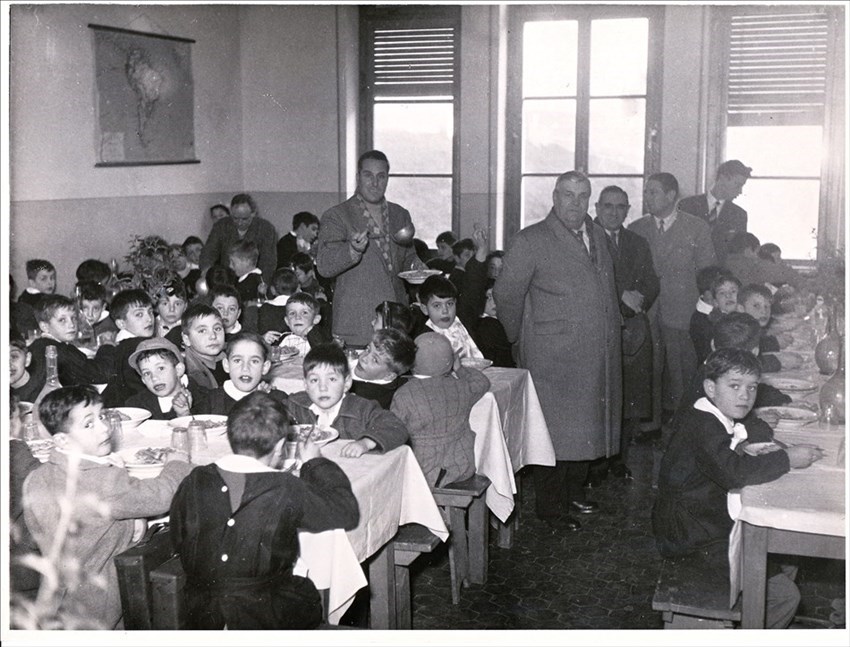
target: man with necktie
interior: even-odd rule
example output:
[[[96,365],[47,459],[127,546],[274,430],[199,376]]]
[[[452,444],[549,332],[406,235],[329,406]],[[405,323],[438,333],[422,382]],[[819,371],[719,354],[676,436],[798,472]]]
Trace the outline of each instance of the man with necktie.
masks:
[[[743,187],[751,175],[752,168],[745,166],[740,160],[729,160],[720,165],[717,170],[715,181],[708,193],[688,197],[681,200],[678,207],[680,211],[699,217],[706,221],[711,229],[712,239],[718,262],[722,265],[728,253],[729,243],[736,233],[747,231],[747,212],[732,201],[741,194]]]

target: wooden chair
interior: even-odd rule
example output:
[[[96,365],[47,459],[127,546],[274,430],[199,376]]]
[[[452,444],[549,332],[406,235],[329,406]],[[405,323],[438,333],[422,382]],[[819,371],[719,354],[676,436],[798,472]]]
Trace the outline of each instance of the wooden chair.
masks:
[[[429,529],[419,524],[412,523],[401,526],[393,541],[395,568],[396,620],[396,629],[412,629],[412,608],[409,566],[422,554],[431,552],[442,542],[438,537],[431,533]]]
[[[128,630],[148,630],[153,628],[152,621],[153,614],[151,590],[149,584],[149,576],[152,571],[171,558],[174,554],[168,529],[165,524],[157,524],[150,528],[141,542],[114,557],[118,578],[120,599],[122,604],[124,628]]]
[[[449,553],[451,580],[452,604],[459,604],[461,586],[471,583],[484,584],[487,578],[489,518],[487,505],[483,496],[491,481],[485,476],[475,474],[470,478],[433,489],[434,500],[447,517],[450,534]]]
[[[730,584],[724,570],[713,568],[699,561],[677,559],[664,561],[652,602],[652,609],[661,612],[665,629],[712,629],[733,628],[741,619],[741,607],[740,596],[734,608],[729,608],[729,596]]]

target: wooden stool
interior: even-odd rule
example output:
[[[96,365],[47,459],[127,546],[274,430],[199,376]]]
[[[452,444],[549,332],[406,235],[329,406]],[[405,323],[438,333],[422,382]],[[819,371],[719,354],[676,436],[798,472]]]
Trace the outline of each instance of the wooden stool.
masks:
[[[142,542],[125,550],[114,557],[118,580],[123,616],[124,628],[128,630],[152,630],[152,595],[149,579],[150,573],[174,555],[174,551],[167,526],[154,525],[147,532]]]
[[[452,604],[459,604],[461,586],[465,583],[485,584],[487,576],[488,548],[488,511],[483,495],[491,483],[487,477],[476,474],[464,481],[459,481],[433,489],[434,500],[447,516],[450,533],[449,555],[451,578]]]
[[[665,629],[712,629],[733,628],[741,619],[741,607],[740,596],[734,608],[729,608],[729,596],[730,584],[724,572],[699,561],[677,559],[664,561],[652,602],[652,609],[661,612]]]
[[[412,523],[401,526],[393,541],[395,565],[396,629],[412,629],[412,608],[409,567],[417,557],[424,553],[430,553],[441,541],[438,537],[431,533],[429,529],[419,524]]]

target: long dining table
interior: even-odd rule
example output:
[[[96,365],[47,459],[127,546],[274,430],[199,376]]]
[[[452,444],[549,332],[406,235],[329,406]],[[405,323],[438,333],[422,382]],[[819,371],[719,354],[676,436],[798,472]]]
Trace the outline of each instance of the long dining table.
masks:
[[[360,521],[357,527],[348,531],[337,529],[319,533],[299,532],[300,556],[293,569],[293,573],[310,578],[320,591],[325,591],[328,623],[336,624],[352,603],[358,590],[368,584],[361,565],[366,562],[369,568],[370,608],[370,628],[389,629],[395,627],[395,585],[392,540],[401,525],[414,522],[423,525],[444,542],[448,537],[448,531],[417,461],[410,448],[403,446],[382,454],[367,453],[357,458],[340,457],[341,446],[351,441],[337,440],[321,447],[322,455],[336,462],[349,478],[360,509]],[[153,446],[168,446],[172,428],[167,421],[146,420],[137,429],[125,430],[121,452]],[[207,449],[192,456],[192,463],[208,464],[231,452],[225,433],[209,432]]]
[[[740,593],[742,608],[741,628],[764,628],[765,622],[767,571],[767,558],[769,553],[785,554],[844,560],[846,537],[846,461],[843,450],[846,436],[846,425],[824,420],[820,419],[797,422],[786,420],[776,426],[774,432],[775,438],[788,445],[801,444],[815,444],[825,452],[823,458],[805,469],[793,469],[778,479],[767,483],[745,487],[740,491],[741,507],[730,537],[730,605],[734,605]],[[815,408],[820,388],[829,377],[818,372],[805,323],[788,319],[796,343],[778,354],[781,359],[792,354],[802,358],[803,365],[763,376],[768,383],[772,382],[781,390],[784,385],[792,399],[791,407],[797,406]]]

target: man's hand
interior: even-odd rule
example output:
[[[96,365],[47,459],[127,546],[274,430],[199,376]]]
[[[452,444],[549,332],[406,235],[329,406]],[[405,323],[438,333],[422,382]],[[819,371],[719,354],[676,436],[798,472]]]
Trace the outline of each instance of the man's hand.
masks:
[[[191,415],[192,396],[188,389],[182,388],[174,397],[172,403],[172,407],[174,411],[179,416],[186,416]]]
[[[360,254],[364,253],[369,244],[368,231],[364,229],[364,231],[355,233],[351,238],[349,242],[351,249]]]
[[[476,245],[476,251],[475,258],[480,262],[484,262],[490,250],[489,242],[487,232],[482,228],[478,228],[478,224],[476,222],[476,228],[472,237]]]
[[[624,291],[621,298],[623,303],[637,313],[643,312],[643,303],[644,297],[638,290],[630,290]]]
[[[361,438],[360,440],[352,442],[342,447],[340,455],[345,457],[358,458],[363,454],[373,449],[377,446],[375,442],[368,438]]]

